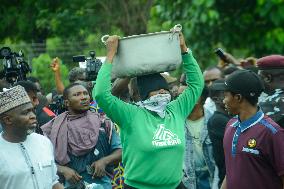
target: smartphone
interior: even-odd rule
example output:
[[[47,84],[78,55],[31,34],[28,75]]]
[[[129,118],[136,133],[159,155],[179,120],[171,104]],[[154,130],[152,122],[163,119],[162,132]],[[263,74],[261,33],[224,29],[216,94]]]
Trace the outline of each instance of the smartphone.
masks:
[[[215,50],[215,52],[217,55],[218,57],[219,55],[219,58],[226,62],[226,57],[223,50],[220,48],[219,48]]]

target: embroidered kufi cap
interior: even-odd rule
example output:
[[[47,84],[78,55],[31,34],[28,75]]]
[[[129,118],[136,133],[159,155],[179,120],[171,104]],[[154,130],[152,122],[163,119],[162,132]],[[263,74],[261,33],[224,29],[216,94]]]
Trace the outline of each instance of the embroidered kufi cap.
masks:
[[[3,89],[3,92],[0,92],[0,114],[2,114],[12,109],[24,104],[29,103],[31,102],[29,97],[27,93],[23,87],[21,86],[16,86],[9,89]]]

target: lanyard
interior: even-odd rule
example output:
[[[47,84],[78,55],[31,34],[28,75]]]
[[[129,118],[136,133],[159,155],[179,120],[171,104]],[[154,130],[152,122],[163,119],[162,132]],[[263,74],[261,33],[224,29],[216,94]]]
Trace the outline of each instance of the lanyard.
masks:
[[[25,147],[23,143],[20,143],[20,145],[21,151],[22,151],[26,162],[31,171],[33,183],[35,189],[39,189],[39,187],[36,177],[35,170],[32,164],[32,162]]]

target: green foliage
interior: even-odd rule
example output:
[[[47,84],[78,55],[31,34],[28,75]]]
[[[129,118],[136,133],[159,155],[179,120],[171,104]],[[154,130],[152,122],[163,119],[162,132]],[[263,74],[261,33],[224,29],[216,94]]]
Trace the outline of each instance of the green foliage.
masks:
[[[38,57],[33,59],[32,62],[32,68],[33,68],[32,72],[32,76],[36,77],[39,79],[42,86],[45,92],[51,92],[51,90],[55,88],[54,74],[52,70],[50,68],[50,64],[52,60],[52,58],[47,54],[42,54]],[[61,70],[61,74],[63,81],[63,82],[66,86],[68,83],[68,79],[67,81],[68,75],[68,71],[67,67],[63,64],[62,63],[60,68]]]
[[[114,28],[120,28],[123,33],[127,35],[145,33],[147,24],[149,17],[149,11],[154,0],[138,0],[132,1],[124,0],[116,1],[102,0],[98,1],[80,0],[64,0],[56,1],[34,0],[24,0],[20,1],[2,0],[0,10],[0,18],[2,22],[0,30],[0,39],[10,37],[14,40],[22,39],[29,42],[33,41],[38,42],[44,42],[47,38],[54,37],[59,37],[65,39],[73,39],[83,41],[91,33],[95,33],[99,32],[106,33],[112,33]]]
[[[88,55],[90,50],[95,50],[97,56],[105,56],[105,45],[101,43],[100,38],[106,34],[117,34],[121,36],[168,30],[179,22],[183,27],[183,32],[190,47],[203,68],[216,63],[218,60],[213,50],[220,47],[238,57],[254,56],[259,57],[270,54],[281,54],[284,50],[284,0],[253,0],[249,1],[241,0],[177,0],[173,1],[161,0],[137,0],[133,1],[125,0],[116,1],[110,0],[91,1],[87,0],[63,0],[57,1],[35,0],[24,0],[20,1],[2,0],[0,8],[1,15],[0,42],[3,46],[10,46],[13,51],[24,50],[25,56],[29,63],[33,58],[34,75],[42,77],[39,79],[53,78],[47,66],[53,57],[59,57],[68,69],[78,65],[72,62],[72,56],[81,54]],[[45,80],[43,85],[47,91],[54,87],[53,81]],[[180,70],[172,73],[178,75]]]
[[[234,55],[241,57],[254,56],[259,57],[270,54],[283,53],[284,49],[283,43],[284,37],[283,31],[284,19],[284,0],[275,0],[271,1],[257,0],[248,1],[242,0],[234,0],[230,1],[222,0],[180,0],[170,3],[167,1],[156,1],[151,10],[151,19],[148,23],[148,31],[157,30],[157,26],[162,26],[162,30],[166,30],[178,23],[183,24],[183,31],[190,47],[192,48],[199,62],[203,68],[211,64],[216,64],[217,60],[213,52],[215,48],[222,47],[226,50]]]

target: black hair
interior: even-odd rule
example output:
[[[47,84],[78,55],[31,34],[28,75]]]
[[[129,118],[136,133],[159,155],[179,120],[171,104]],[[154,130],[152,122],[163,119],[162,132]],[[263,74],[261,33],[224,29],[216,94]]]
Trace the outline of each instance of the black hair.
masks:
[[[129,83],[129,88],[130,98],[135,102],[142,100],[140,98],[140,96],[139,91],[137,83],[137,78],[135,77],[136,78],[132,78]]]
[[[244,97],[250,104],[254,106],[257,105],[259,96],[260,96],[260,94],[252,97],[250,96],[244,96]]]
[[[4,91],[3,90],[3,88],[10,88],[10,84],[5,80],[0,80],[0,92]]]
[[[258,97],[259,99],[260,94],[257,94],[253,96],[251,96],[240,94],[243,98],[247,100],[252,106],[256,106],[258,102]],[[230,91],[233,96],[238,94],[239,93],[232,92]]]
[[[277,76],[284,75],[284,69],[279,69],[281,68],[277,69],[260,69],[261,72],[265,75],[270,75],[275,76],[276,75]]]
[[[212,99],[214,97],[221,96],[219,95],[225,92],[220,90],[215,90],[211,89],[210,88],[209,95]]]
[[[39,104],[38,106],[41,108],[48,106],[48,104],[49,104],[47,99],[46,96],[45,96],[41,94],[36,95],[38,96]]]
[[[37,93],[38,91],[37,87],[36,86],[33,82],[29,81],[20,81],[16,82],[13,86],[17,86],[19,85],[25,88],[25,91],[28,93],[32,92],[33,93]]]
[[[229,75],[238,70],[240,70],[238,67],[234,66],[229,66],[223,70],[223,74],[224,76]]]
[[[5,73],[3,69],[1,72],[0,70],[0,78],[1,80],[5,78]]]
[[[87,88],[85,86],[79,83],[73,83],[69,85],[64,89],[63,94],[63,98],[64,100],[68,100],[69,93],[71,88],[73,88],[75,86],[84,86],[82,87]]]
[[[200,98],[201,100],[201,104],[204,104],[209,95],[209,90],[207,86],[204,86],[204,87],[201,94]]]
[[[40,83],[39,79],[35,77],[30,76],[32,77],[27,77],[27,80],[32,82],[35,83]]]
[[[145,100],[150,97],[149,96],[150,92],[155,91],[162,89],[169,91],[169,86],[165,79],[161,74],[157,73],[154,74],[151,74],[137,77],[137,83],[139,94],[141,98],[141,100]]]
[[[75,67],[71,69],[68,75],[68,78],[70,83],[73,83],[83,77],[85,73],[85,69],[83,68],[77,67]]]
[[[249,66],[244,69],[249,70],[257,74],[258,74],[259,68],[255,66]]]

